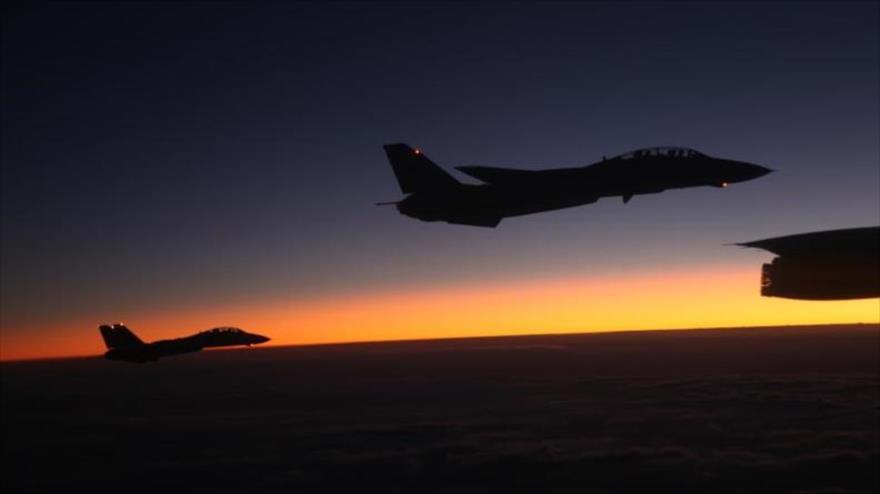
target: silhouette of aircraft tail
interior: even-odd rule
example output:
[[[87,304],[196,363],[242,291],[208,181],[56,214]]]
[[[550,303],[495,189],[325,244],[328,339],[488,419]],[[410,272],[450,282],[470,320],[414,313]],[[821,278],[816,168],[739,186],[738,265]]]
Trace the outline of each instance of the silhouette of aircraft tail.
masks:
[[[125,348],[131,348],[145,345],[143,341],[139,338],[123,324],[114,324],[113,326],[103,325],[99,328],[105,343],[108,349]]]
[[[463,185],[429,159],[418,149],[414,149],[407,144],[397,143],[385,145],[385,150],[401,189],[404,194],[420,192],[440,192],[455,188]]]

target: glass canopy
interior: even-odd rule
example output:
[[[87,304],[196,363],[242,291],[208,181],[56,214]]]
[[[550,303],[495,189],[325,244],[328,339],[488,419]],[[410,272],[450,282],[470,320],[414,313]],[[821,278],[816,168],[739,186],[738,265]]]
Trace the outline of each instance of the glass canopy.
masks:
[[[238,328],[232,327],[218,327],[209,330],[203,331],[203,333],[218,334],[240,334],[244,332],[244,331]]]
[[[693,149],[681,147],[664,146],[666,147],[657,147],[645,148],[637,150],[617,156],[611,159],[619,159],[623,160],[653,157],[682,158],[687,158],[702,157],[706,155]]]

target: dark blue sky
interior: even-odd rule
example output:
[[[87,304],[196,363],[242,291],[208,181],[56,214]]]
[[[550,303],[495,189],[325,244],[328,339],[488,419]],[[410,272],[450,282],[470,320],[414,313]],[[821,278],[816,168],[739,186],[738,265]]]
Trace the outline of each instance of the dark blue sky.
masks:
[[[299,6],[49,5],[4,13],[2,47],[2,324],[6,329],[35,322],[140,310],[158,310],[286,296],[316,297],[489,280],[684,268],[715,263],[749,263],[767,257],[721,244],[805,231],[877,224],[880,220],[878,4],[871,3],[624,4],[483,5],[305,4]],[[401,197],[381,146],[398,140],[419,146],[440,165],[484,164],[542,168],[583,165],[643,146],[684,145],[716,156],[765,164],[779,173],[724,190],[694,189],[636,198],[626,206],[610,198],[585,207],[507,220],[496,230],[420,223],[372,203]]]

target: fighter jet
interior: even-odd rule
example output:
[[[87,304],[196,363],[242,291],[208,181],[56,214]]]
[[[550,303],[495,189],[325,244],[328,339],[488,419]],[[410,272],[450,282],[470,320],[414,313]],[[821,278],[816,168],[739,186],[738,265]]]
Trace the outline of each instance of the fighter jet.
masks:
[[[606,159],[584,167],[536,170],[475,166],[458,166],[458,170],[483,182],[475,185],[461,183],[425,156],[422,151],[401,143],[384,145],[385,150],[402,192],[410,195],[399,201],[382,203],[378,205],[395,204],[400,213],[424,221],[443,221],[448,223],[489,227],[496,227],[504,217],[518,216],[594,203],[603,197],[620,196],[625,204],[636,195],[658,193],[669,189],[701,186],[726,187],[730,184],[755,179],[773,171],[755,164],[711,157],[692,149],[677,147],[656,147],[642,149]]]
[[[266,342],[271,339],[261,335],[248,333],[240,329],[232,327],[220,327],[208,330],[186,337],[168,340],[162,340],[150,343],[145,343],[123,324],[119,323],[111,325],[100,325],[99,330],[108,349],[105,355],[106,359],[142,363],[149,361],[155,361],[162,357],[200,351],[204,348],[243,345],[249,346]]]
[[[814,232],[758,240],[735,245],[764,249],[778,255],[769,263],[762,264],[761,291],[762,296],[812,300],[839,300],[880,297],[880,227],[857,228]]]

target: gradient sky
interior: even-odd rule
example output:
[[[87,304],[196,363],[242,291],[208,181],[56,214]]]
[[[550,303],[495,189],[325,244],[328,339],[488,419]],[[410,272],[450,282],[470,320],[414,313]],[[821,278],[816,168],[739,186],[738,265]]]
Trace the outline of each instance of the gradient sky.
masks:
[[[249,7],[229,5],[48,5],[4,12],[2,30],[2,146],[2,256],[0,260],[0,359],[101,353],[96,324],[122,320],[146,340],[177,336],[219,325],[233,325],[271,336],[276,344],[568,331],[879,321],[879,301],[806,302],[760,298],[759,272],[770,253],[722,245],[786,234],[880,224],[880,44],[877,3],[624,4],[488,4],[347,4]],[[381,145],[390,142],[410,142],[444,167],[472,164],[543,168],[582,165],[645,146],[678,145],[775,168],[779,172],[726,189],[698,188],[637,197],[625,205],[617,198],[578,208],[504,220],[497,230],[417,221],[372,204],[401,197]]]

